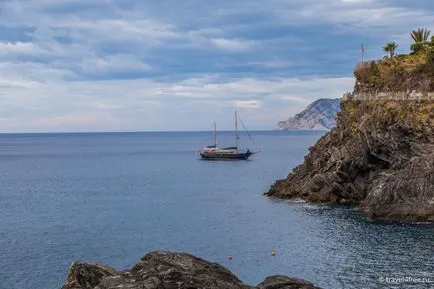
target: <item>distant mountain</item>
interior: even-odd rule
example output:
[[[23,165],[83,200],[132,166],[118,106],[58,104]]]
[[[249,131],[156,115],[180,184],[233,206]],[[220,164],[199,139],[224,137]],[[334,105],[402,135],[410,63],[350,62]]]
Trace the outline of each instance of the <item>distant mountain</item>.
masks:
[[[339,111],[341,98],[337,98],[335,99],[319,99],[309,105],[306,109],[285,121],[280,121],[278,124],[278,129],[283,130],[328,130],[332,128],[337,124],[334,118],[335,114]]]

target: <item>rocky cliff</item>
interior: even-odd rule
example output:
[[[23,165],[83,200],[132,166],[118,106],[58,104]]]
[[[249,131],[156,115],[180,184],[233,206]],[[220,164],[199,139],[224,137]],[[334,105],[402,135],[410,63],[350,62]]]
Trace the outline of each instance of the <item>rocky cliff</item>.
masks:
[[[341,111],[337,116],[337,127],[325,135],[311,148],[303,163],[294,169],[286,179],[277,181],[270,189],[267,195],[283,198],[297,198],[316,203],[351,203],[356,204],[371,217],[377,218],[417,220],[434,220],[434,99],[416,100],[396,100],[392,99],[364,100],[349,99],[342,102]]]
[[[157,289],[321,289],[310,283],[300,279],[290,278],[283,276],[273,276],[266,278],[263,282],[256,286],[250,286],[243,283],[233,274],[228,270],[222,266],[215,263],[211,263],[201,259],[185,253],[161,252],[154,252],[146,255],[132,269],[121,272],[107,266],[96,264],[90,264],[75,262],[72,263],[66,282],[61,289]]]
[[[317,203],[353,203],[373,218],[434,221],[434,39],[433,47],[410,55],[359,64],[355,71],[356,81],[354,92],[346,96],[341,103],[341,109],[337,116],[337,125],[311,148],[303,163],[295,168],[286,179],[277,181],[266,194],[273,197],[293,199],[295,198]]]
[[[340,99],[336,98],[337,99],[321,99],[317,100],[309,105],[306,109],[285,121],[280,121],[278,124],[278,129],[285,130],[328,130],[335,126],[336,122],[334,118],[335,115],[339,110]]]

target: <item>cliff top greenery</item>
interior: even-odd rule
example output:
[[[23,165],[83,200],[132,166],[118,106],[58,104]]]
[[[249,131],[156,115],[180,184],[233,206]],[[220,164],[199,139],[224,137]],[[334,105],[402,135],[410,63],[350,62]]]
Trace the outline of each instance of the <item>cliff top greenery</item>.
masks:
[[[354,70],[354,74],[356,78],[355,92],[368,92],[407,91],[428,92],[434,91],[434,36],[430,37],[430,31],[426,29],[419,29],[411,32],[410,35],[414,42],[411,46],[411,53],[407,54],[395,54],[399,44],[392,42],[386,43],[382,50],[388,54],[383,59],[359,63]]]

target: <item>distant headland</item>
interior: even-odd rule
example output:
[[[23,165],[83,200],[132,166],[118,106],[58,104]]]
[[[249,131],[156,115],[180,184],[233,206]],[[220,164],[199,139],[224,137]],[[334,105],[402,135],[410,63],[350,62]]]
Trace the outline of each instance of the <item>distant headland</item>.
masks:
[[[280,130],[328,130],[332,128],[336,125],[335,115],[339,111],[339,107],[341,99],[337,98],[333,99],[329,99],[323,98],[324,99],[319,99],[310,104],[306,109],[292,117],[284,121],[279,121],[277,127]]]

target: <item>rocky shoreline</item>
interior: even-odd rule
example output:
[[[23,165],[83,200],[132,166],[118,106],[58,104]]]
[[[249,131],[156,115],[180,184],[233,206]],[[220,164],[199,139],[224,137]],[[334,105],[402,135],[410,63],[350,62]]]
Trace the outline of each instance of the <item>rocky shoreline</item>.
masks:
[[[82,263],[74,261],[71,266],[66,282],[60,289],[180,289],[294,289],[322,289],[309,282],[300,279],[277,275],[268,277],[262,282],[256,286],[252,286],[245,284],[226,268],[218,264],[206,261],[186,253],[179,253],[164,251],[159,251],[146,254],[132,269],[120,272],[110,267],[103,265]]]
[[[311,148],[303,163],[295,168],[285,179],[277,181],[266,194],[271,197],[291,199],[296,198],[315,203],[349,203],[357,206],[372,218],[399,220],[434,221],[434,36],[429,40],[430,30],[420,28],[409,33],[414,42],[410,47],[411,53],[396,55],[397,42],[390,42],[382,49],[390,54],[378,60],[358,62],[354,70],[355,81],[354,92],[345,94],[338,114],[336,127],[324,136]]]
[[[355,204],[372,218],[399,220],[434,221],[434,98],[418,100],[382,99],[363,100],[348,98],[341,102],[341,110],[337,115],[337,126],[324,136],[311,148],[303,163],[295,168],[286,179],[276,181],[265,195],[272,197],[291,199],[300,199],[315,203],[348,203]]]

